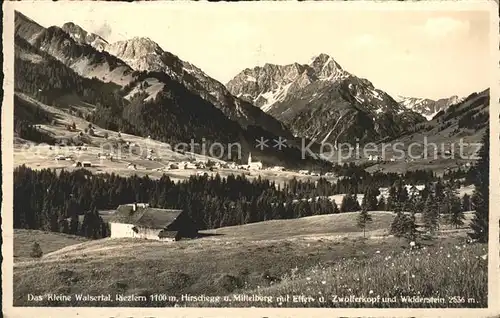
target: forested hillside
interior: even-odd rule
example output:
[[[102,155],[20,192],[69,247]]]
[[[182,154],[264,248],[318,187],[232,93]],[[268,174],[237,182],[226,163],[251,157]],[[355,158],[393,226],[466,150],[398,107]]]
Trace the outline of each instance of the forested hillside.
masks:
[[[379,173],[371,175],[355,167],[338,167],[340,173],[350,173],[350,177],[341,178],[337,183],[321,179],[317,182],[292,180],[282,188],[274,183],[260,178],[252,181],[242,176],[230,176],[226,178],[202,176],[193,176],[188,180],[176,183],[166,176],[158,180],[135,176],[127,178],[111,174],[103,174],[95,175],[83,169],[70,172],[63,171],[57,172],[48,169],[34,170],[21,166],[14,170],[14,228],[38,229],[77,234],[95,238],[107,235],[106,226],[97,210],[116,208],[120,204],[136,202],[148,202],[153,206],[164,208],[177,208],[184,209],[198,225],[199,229],[208,229],[256,222],[273,219],[288,219],[316,215],[355,211],[359,210],[360,206],[356,198],[357,194],[364,194],[370,210],[392,210],[401,205],[410,210],[421,210],[427,200],[434,196],[444,199],[446,191],[453,192],[452,188],[457,185],[456,180],[445,183],[431,173],[423,171],[410,172],[403,176]],[[347,193],[339,207],[327,197],[341,193]],[[426,184],[425,188],[418,193],[408,190],[405,184]],[[377,199],[379,187],[389,187],[389,197]],[[78,221],[84,214],[83,225]]]
[[[241,127],[238,123],[227,118],[222,112],[209,102],[192,92],[165,73],[157,72],[133,72],[135,80],[122,88],[112,83],[105,83],[97,79],[90,79],[82,77],[64,64],[47,53],[37,49],[21,38],[16,37],[15,89],[34,97],[44,103],[62,107],[68,107],[61,100],[64,96],[73,95],[96,108],[85,118],[103,128],[152,138],[172,144],[184,142],[189,144],[193,139],[195,143],[200,143],[204,140],[207,148],[215,142],[221,144],[225,151],[223,159],[245,160],[251,150],[256,159],[260,159],[269,164],[309,167],[328,167],[328,163],[308,157],[303,160],[299,149],[290,147],[279,150],[269,147],[262,149],[255,148],[255,140],[262,138],[272,140],[278,137],[258,126]],[[147,99],[143,91],[127,99],[125,97],[134,85],[140,85],[144,79],[153,78],[164,84],[162,90],[153,98]],[[229,144],[239,143],[241,152],[228,156]],[[236,146],[232,151],[239,152]]]

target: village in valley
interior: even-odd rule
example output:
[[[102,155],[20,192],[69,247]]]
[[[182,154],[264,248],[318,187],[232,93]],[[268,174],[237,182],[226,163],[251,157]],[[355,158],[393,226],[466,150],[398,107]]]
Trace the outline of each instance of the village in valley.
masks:
[[[46,20],[35,12],[29,18],[22,10],[11,13],[15,16],[14,161],[13,250],[14,306],[179,307],[263,307],[476,308],[488,306],[489,154],[489,88],[475,86],[463,95],[433,100],[389,95],[367,80],[345,71],[330,55],[317,52],[308,64],[266,65],[243,69],[224,85],[190,63],[164,50],[148,36],[112,42],[70,21],[60,27],[38,24]],[[371,152],[345,152],[344,144],[356,150],[372,145]],[[412,155],[387,146],[396,145],[419,151]]]

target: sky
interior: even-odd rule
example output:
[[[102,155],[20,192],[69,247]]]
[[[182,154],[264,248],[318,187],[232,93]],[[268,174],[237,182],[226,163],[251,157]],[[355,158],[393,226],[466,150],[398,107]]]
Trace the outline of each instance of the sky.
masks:
[[[46,27],[72,21],[88,31],[98,33],[110,42],[127,39],[136,36],[148,37],[156,42],[164,49],[197,66],[210,76],[225,84],[242,70],[267,63],[279,64],[308,63],[311,58],[321,53],[329,54],[348,72],[371,81],[375,87],[384,90],[394,97],[398,95],[437,99],[454,95],[467,96],[474,91],[481,91],[490,86],[492,66],[489,31],[491,26],[489,13],[473,7],[468,11],[447,9],[435,10],[401,10],[380,6],[363,10],[347,6],[286,5],[282,2],[273,2],[268,5],[251,4],[157,3],[150,2],[132,3],[92,2],[92,6],[79,2],[16,2],[16,9]]]

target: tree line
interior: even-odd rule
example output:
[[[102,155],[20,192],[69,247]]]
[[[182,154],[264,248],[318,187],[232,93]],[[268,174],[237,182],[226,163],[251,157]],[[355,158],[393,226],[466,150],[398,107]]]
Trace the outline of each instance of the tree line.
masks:
[[[148,202],[152,206],[162,208],[182,208],[195,222],[199,229],[208,229],[275,219],[288,219],[313,215],[337,213],[339,208],[327,198],[316,198],[312,200],[295,200],[294,194],[282,190],[275,183],[262,179],[249,180],[242,176],[229,176],[223,179],[219,176],[193,176],[187,180],[175,183],[166,175],[157,180],[134,176],[126,178],[113,174],[103,174],[95,175],[83,169],[73,171],[35,170],[21,165],[14,170],[14,228],[37,229],[62,232],[93,237],[106,237],[105,223],[97,210],[114,209],[120,204],[136,202]]]
[[[475,210],[474,216],[470,224],[469,236],[472,240],[484,243],[488,243],[489,205],[489,128],[482,137],[482,147],[479,154],[480,159],[474,169],[475,175],[474,182],[475,188],[472,196],[465,194],[461,200],[458,194],[458,183],[451,179],[446,182],[439,180],[431,184],[426,184],[425,188],[418,192],[413,185],[409,192],[402,182],[398,182],[389,189],[389,195],[386,202],[377,201],[378,189],[368,189],[365,193],[361,207],[356,206],[355,198],[350,193],[343,198],[353,210],[362,209],[356,221],[358,225],[364,231],[372,219],[368,211],[382,209],[381,205],[385,204],[386,209],[394,212],[395,216],[389,230],[394,236],[404,237],[413,242],[434,237],[443,222],[457,228],[463,225],[465,220],[464,211]],[[416,213],[421,213],[421,220],[417,222]]]
[[[136,202],[148,202],[152,206],[162,208],[181,208],[195,221],[199,229],[209,229],[227,226],[238,225],[274,219],[289,219],[317,215],[367,210],[411,211],[418,212],[427,209],[435,209],[429,205],[439,201],[437,208],[438,213],[455,213],[458,220],[463,213],[471,209],[470,197],[464,196],[461,202],[452,187],[452,183],[445,184],[442,180],[427,183],[424,189],[418,191],[415,186],[408,189],[403,178],[398,179],[388,188],[387,200],[373,183],[367,187],[354,186],[348,190],[339,206],[327,196],[343,193],[342,178],[338,184],[322,178],[316,182],[308,180],[304,181],[293,179],[282,186],[268,180],[259,178],[250,180],[241,175],[237,176],[231,175],[226,178],[218,176],[193,176],[181,182],[173,182],[166,174],[157,180],[144,176],[121,177],[115,174],[101,174],[95,175],[83,168],[71,172],[46,169],[36,170],[21,166],[14,169],[14,227],[47,230],[98,238],[107,236],[110,232],[98,210],[114,209],[120,204]],[[358,194],[364,194],[361,206],[358,201]],[[364,189],[364,192],[353,191],[353,189]]]

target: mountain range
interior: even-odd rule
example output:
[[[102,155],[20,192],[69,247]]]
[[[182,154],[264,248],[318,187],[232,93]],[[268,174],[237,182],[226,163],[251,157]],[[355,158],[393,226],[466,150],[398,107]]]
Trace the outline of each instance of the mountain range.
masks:
[[[141,135],[149,135],[160,140],[176,142],[207,138],[213,141],[241,141],[244,153],[252,152],[254,157],[270,164],[299,165],[325,165],[314,158],[300,159],[300,138],[322,142],[364,142],[394,139],[407,134],[450,105],[460,104],[462,100],[455,96],[437,101],[400,97],[396,100],[366,79],[360,78],[346,71],[328,54],[319,54],[307,64],[271,65],[244,69],[225,85],[209,76],[196,66],[163,49],[154,41],[146,37],[137,37],[113,43],[69,21],[61,27],[53,26],[45,28],[17,11],[15,22],[16,90],[57,105],[69,95],[96,107],[87,118],[111,130],[121,130]],[[287,150],[278,151],[272,148],[260,150],[255,149],[255,141],[261,137],[271,140],[281,137],[287,140]]]
[[[253,103],[289,126],[294,135],[302,136],[322,142],[330,143],[359,141],[364,142],[396,137],[404,132],[406,128],[426,120],[423,116],[401,105],[385,92],[377,88],[367,79],[359,78],[343,69],[332,57],[325,53],[312,58],[309,64],[301,64],[277,65],[271,64],[244,70],[226,84],[229,91],[239,97]]]
[[[251,104],[232,95],[223,84],[205,74],[202,70],[188,62],[182,60],[174,54],[164,51],[157,43],[146,37],[137,37],[124,41],[120,41],[110,44],[98,36],[87,32],[72,23],[67,23],[62,27],[74,40],[84,39],[85,43],[99,50],[107,52],[123,61],[134,70],[149,72],[162,72],[181,83],[191,91],[216,106],[229,118],[240,123],[244,128],[249,125],[258,126],[284,137],[291,137],[286,128],[276,119],[257,109]]]
[[[125,41],[110,43],[72,23],[65,23],[62,28],[55,26],[45,28],[17,11],[15,22],[16,62],[16,89],[54,103],[67,95],[76,95],[83,101],[98,104],[91,119],[107,128],[144,135],[151,135],[161,140],[173,142],[189,142],[191,138],[200,141],[204,138],[212,142],[241,142],[243,159],[251,151],[254,158],[272,164],[297,165],[326,165],[313,157],[301,160],[302,154],[297,147],[298,143],[284,124],[251,104],[230,94],[223,84],[208,76],[198,68],[161,49],[156,43],[147,38],[135,38]],[[255,142],[261,138],[272,140],[280,137],[288,139],[288,147],[279,151],[270,147],[266,149],[255,149]],[[93,80],[80,87],[75,87],[76,83],[84,83],[83,79]],[[21,69],[32,70],[22,73]],[[45,88],[36,90],[35,86]]]
[[[436,100],[425,98],[406,97],[402,96],[397,96],[396,99],[398,103],[406,108],[414,111],[419,113],[424,116],[427,120],[431,120],[438,112],[442,110],[446,110],[450,106],[461,102],[465,99],[455,95],[447,98],[443,98]]]

